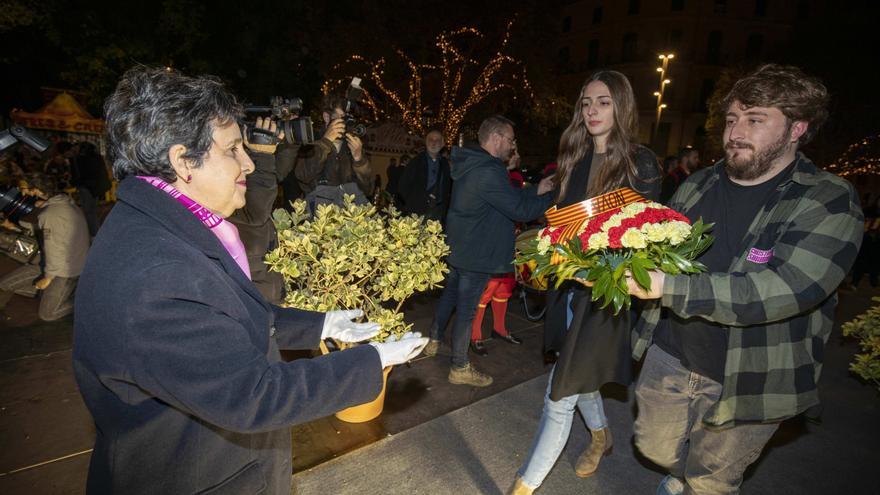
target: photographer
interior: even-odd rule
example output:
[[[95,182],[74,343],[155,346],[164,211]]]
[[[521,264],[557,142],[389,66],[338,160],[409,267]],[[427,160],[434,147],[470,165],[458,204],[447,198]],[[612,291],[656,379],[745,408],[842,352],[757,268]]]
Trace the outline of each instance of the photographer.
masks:
[[[278,184],[288,176],[294,166],[299,145],[286,144],[283,131],[279,131],[277,140],[284,144],[257,144],[244,140],[256,170],[247,176],[246,205],[232,214],[228,220],[236,226],[245,248],[249,264],[252,281],[266,299],[274,304],[280,304],[283,296],[283,280],[280,273],[270,272],[264,261],[265,255],[276,247],[277,239],[271,216],[278,189]],[[276,133],[276,123],[269,118],[257,117],[255,127]]]
[[[57,194],[57,184],[53,178],[39,173],[28,175],[26,187],[22,187],[22,195],[39,198],[35,204],[38,210],[37,234],[42,240],[41,244],[44,266],[25,264],[0,279],[0,308],[4,308],[14,293],[34,298],[39,291],[43,291],[40,301],[38,312],[40,319],[47,321],[57,320],[72,313],[74,294],[78,278],[83,269],[89,247],[89,233],[84,214],[66,194]]]
[[[338,97],[326,97],[323,103],[322,116],[326,127],[323,137],[312,145],[302,149],[295,170],[295,174],[306,194],[306,199],[312,209],[319,204],[332,203],[341,204],[344,193],[354,195],[356,204],[365,204],[369,202],[366,195],[372,191],[374,178],[373,170],[364,152],[361,139],[346,129],[345,99]]]
[[[76,154],[70,159],[71,182],[73,186],[77,188],[80,204],[87,221],[90,236],[94,238],[99,227],[99,221],[97,211],[97,204],[109,189],[111,185],[103,158],[94,144],[83,141],[76,146]]]

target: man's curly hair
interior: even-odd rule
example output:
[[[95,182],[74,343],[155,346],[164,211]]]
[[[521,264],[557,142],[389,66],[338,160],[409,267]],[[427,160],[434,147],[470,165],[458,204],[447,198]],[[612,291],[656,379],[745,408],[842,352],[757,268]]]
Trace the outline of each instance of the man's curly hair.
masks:
[[[734,101],[740,102],[745,108],[758,107],[776,107],[791,121],[804,121],[808,123],[808,129],[798,140],[800,146],[807,144],[816,134],[828,117],[828,109],[829,95],[826,87],[819,79],[805,74],[799,67],[768,64],[759,67],[736,82],[721,102],[719,110],[725,113]]]

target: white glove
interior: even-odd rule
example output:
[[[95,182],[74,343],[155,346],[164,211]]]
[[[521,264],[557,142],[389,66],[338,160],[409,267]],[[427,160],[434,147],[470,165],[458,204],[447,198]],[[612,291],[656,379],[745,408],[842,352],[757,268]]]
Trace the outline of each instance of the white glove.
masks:
[[[416,357],[428,343],[429,339],[421,336],[418,332],[408,332],[398,340],[392,335],[384,343],[372,342],[369,345],[373,345],[379,353],[383,368],[394,365],[404,363]]]
[[[353,310],[337,310],[326,312],[321,337],[321,341],[329,337],[344,342],[360,342],[368,339],[378,334],[381,328],[379,324],[374,322],[356,323],[350,320],[363,316],[363,311],[359,309]]]

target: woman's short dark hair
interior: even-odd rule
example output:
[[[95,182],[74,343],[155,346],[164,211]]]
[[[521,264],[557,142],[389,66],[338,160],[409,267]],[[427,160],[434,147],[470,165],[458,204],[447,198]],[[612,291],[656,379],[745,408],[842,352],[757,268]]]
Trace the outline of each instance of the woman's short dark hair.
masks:
[[[168,156],[169,149],[176,144],[184,145],[186,151],[183,157],[199,167],[212,144],[214,126],[223,126],[241,119],[243,112],[242,106],[217,78],[209,76],[189,77],[177,71],[139,66],[124,73],[113,94],[105,101],[105,126],[108,143],[108,154],[115,179],[120,180],[130,175],[156,176],[173,183],[177,178]]]

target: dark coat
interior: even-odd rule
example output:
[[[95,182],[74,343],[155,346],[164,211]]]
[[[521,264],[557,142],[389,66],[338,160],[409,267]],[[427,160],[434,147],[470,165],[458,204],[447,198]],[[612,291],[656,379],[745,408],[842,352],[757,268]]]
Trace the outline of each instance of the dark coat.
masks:
[[[447,261],[456,268],[483,273],[509,273],[513,268],[515,234],[514,222],[526,222],[539,218],[550,205],[553,197],[548,193],[538,196],[534,187],[519,189],[512,186],[504,163],[481,148],[477,149],[454,147],[452,153],[452,174],[453,182],[452,195],[447,220],[447,241],[452,251]]]
[[[422,152],[417,155],[407,164],[402,173],[398,184],[397,191],[401,201],[401,211],[407,214],[414,213],[420,215],[426,215],[428,218],[444,222],[451,195],[452,183],[449,162],[442,156],[438,157],[438,178],[431,192],[426,189],[428,178],[428,162],[429,158],[427,152]],[[429,206],[429,193],[433,193],[436,200]]]
[[[298,146],[283,145],[278,148],[276,154],[254,153],[250,155],[255,165],[255,170],[247,176],[246,205],[232,214],[228,220],[237,227],[241,239],[245,247],[253,282],[266,300],[274,304],[280,304],[283,293],[283,278],[279,272],[270,272],[264,261],[266,254],[277,246],[277,237],[271,215],[278,190],[278,183],[284,180],[292,170],[296,159]]]
[[[120,182],[117,202],[94,242],[77,290],[73,362],[79,389],[96,423],[96,438],[89,471],[87,490],[90,494],[194,493],[213,488],[212,494],[289,494],[291,481],[291,424],[308,421],[375,398],[382,388],[381,362],[374,347],[363,346],[317,358],[284,363],[278,348],[313,348],[319,343],[323,314],[275,307],[267,303],[214,236],[200,221],[169,195],[134,177]]]
[[[567,286],[573,291],[573,319],[566,333],[565,316],[566,289],[547,291],[547,309],[545,318],[545,344],[555,342],[556,346],[563,342],[553,376],[550,397],[554,402],[571,395],[596,391],[605,383],[612,382],[628,385],[632,381],[631,336],[630,331],[636,319],[635,311],[622,312],[615,317],[609,307],[604,310],[599,309],[600,304],[591,302],[591,289],[575,283]],[[636,163],[638,179],[631,187],[647,199],[656,200],[660,194],[661,182],[657,158],[649,149],[639,146],[636,150]],[[585,200],[592,156],[589,154],[574,167],[566,195],[559,204],[560,208]]]
[[[308,193],[314,190],[319,185],[336,186],[347,183],[356,183],[365,196],[370,196],[373,190],[375,180],[372,168],[365,149],[360,162],[355,162],[346,142],[342,144],[339,152],[328,138],[322,138],[312,144],[300,148],[294,172],[303,192]]]

